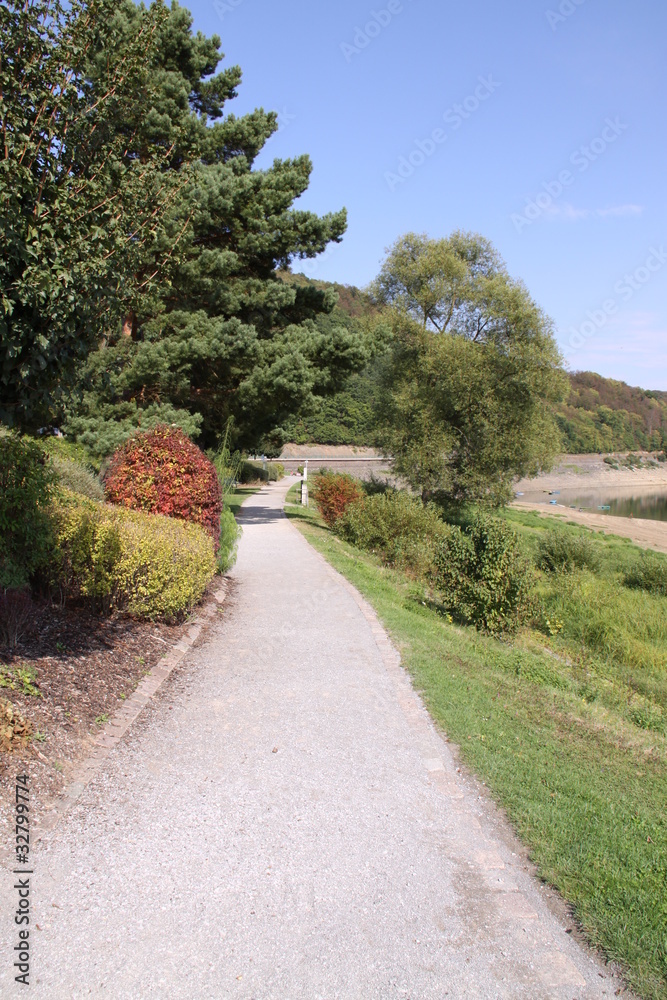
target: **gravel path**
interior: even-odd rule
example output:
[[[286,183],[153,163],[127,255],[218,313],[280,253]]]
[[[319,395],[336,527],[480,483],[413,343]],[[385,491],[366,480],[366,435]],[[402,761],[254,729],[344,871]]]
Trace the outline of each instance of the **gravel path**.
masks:
[[[30,997],[69,1000],[88,996],[118,1000],[238,998],[242,1000],[425,1000],[429,998],[562,998],[566,1000],[612,997],[619,984],[570,936],[486,800],[459,772],[445,742],[435,732],[374,615],[353,590],[309,546],[281,512],[286,486],[280,483],[251,498],[244,509],[244,533],[226,612],[116,749],[68,815],[35,848]],[[12,982],[11,876],[5,874],[2,887],[0,996],[28,995]]]

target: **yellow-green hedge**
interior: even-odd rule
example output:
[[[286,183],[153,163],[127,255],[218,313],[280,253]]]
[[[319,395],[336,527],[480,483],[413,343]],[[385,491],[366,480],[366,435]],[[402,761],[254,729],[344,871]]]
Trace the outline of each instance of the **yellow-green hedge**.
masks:
[[[62,488],[52,500],[50,513],[55,539],[55,553],[52,582],[63,597],[86,598],[105,610],[124,610],[134,615],[149,618],[175,618],[190,608],[200,599],[216,568],[212,538],[201,526],[166,517],[128,510],[92,500]]]

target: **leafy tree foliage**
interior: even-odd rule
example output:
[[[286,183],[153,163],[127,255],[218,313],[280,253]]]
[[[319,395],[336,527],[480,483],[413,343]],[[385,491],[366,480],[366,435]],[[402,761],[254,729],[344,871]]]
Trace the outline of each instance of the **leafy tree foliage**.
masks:
[[[136,124],[152,101],[153,80],[149,71],[166,11],[160,4],[136,11],[135,31],[130,35],[118,34],[112,0],[7,0],[0,7],[1,56],[0,61],[0,222],[4,238],[0,267],[0,420],[26,428],[49,420],[54,400],[123,304],[151,292],[179,243],[171,207],[177,186],[163,167],[172,154],[168,144],[150,143],[138,148]],[[94,52],[98,54],[95,79],[85,71]],[[166,213],[171,212],[171,225],[165,228]]]
[[[387,368],[378,439],[385,452],[394,456],[395,471],[426,496],[438,492],[453,501],[475,500],[498,506],[510,499],[514,479],[548,466],[561,444],[550,408],[565,395],[567,382],[549,322],[520,282],[511,279],[494,247],[479,235],[456,232],[450,238],[436,241],[412,233],[398,240],[389,252],[373,290],[378,300],[394,307],[394,343],[392,364]]]
[[[107,453],[136,428],[164,422],[177,424],[207,447],[214,447],[232,416],[234,424],[234,445],[249,448],[279,446],[281,436],[274,433],[290,415],[311,404],[313,399],[337,389],[346,374],[362,366],[367,356],[363,339],[353,325],[331,318],[336,296],[333,292],[284,280],[279,271],[289,270],[292,261],[320,254],[330,241],[340,241],[347,221],[343,211],[321,217],[293,208],[293,203],[307,188],[312,167],[307,156],[281,161],[264,170],[253,169],[257,154],[277,127],[276,114],[259,109],[240,118],[226,112],[226,102],[234,97],[241,77],[238,66],[216,74],[221,40],[192,34],[190,14],[175,3],[156,31],[157,43],[148,63],[155,91],[131,138],[133,148],[169,149],[167,174],[178,174],[193,155],[195,160],[191,183],[181,188],[173,216],[188,219],[185,250],[157,294],[129,302],[125,318],[89,359],[86,391],[68,407],[67,432],[86,443],[98,455]],[[123,0],[113,18],[114,29],[122,40],[136,37],[143,14],[130,0]],[[103,52],[90,59],[90,75],[96,80],[103,70]]]

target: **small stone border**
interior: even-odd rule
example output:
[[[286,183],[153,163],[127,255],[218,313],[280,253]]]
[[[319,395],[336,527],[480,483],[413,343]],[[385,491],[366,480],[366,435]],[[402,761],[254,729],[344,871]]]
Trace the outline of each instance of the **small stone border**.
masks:
[[[40,819],[37,831],[38,835],[54,828],[80,796],[113,750],[146,706],[193,646],[206,626],[210,624],[215,612],[224,604],[228,589],[228,580],[223,577],[222,584],[213,594],[214,600],[204,605],[188,629],[186,635],[173,645],[170,649],[140,682],[132,694],[114,714],[94,740],[95,748],[86,760],[75,768],[74,775],[57,800]]]

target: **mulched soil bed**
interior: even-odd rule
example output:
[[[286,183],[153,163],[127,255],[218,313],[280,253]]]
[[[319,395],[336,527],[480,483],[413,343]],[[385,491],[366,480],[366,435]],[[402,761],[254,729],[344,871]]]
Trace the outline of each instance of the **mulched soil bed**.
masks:
[[[14,741],[12,752],[0,749],[0,829],[5,847],[11,820],[16,774],[27,773],[30,777],[33,822],[37,822],[46,805],[61,793],[77,763],[90,754],[95,736],[144,676],[185,633],[188,624],[170,625],[136,621],[122,616],[103,617],[81,608],[58,608],[46,603],[35,603],[31,628],[13,653],[0,649],[0,700],[5,699],[33,725],[32,740]],[[27,693],[27,687],[18,677],[30,678],[33,669],[38,695]]]

